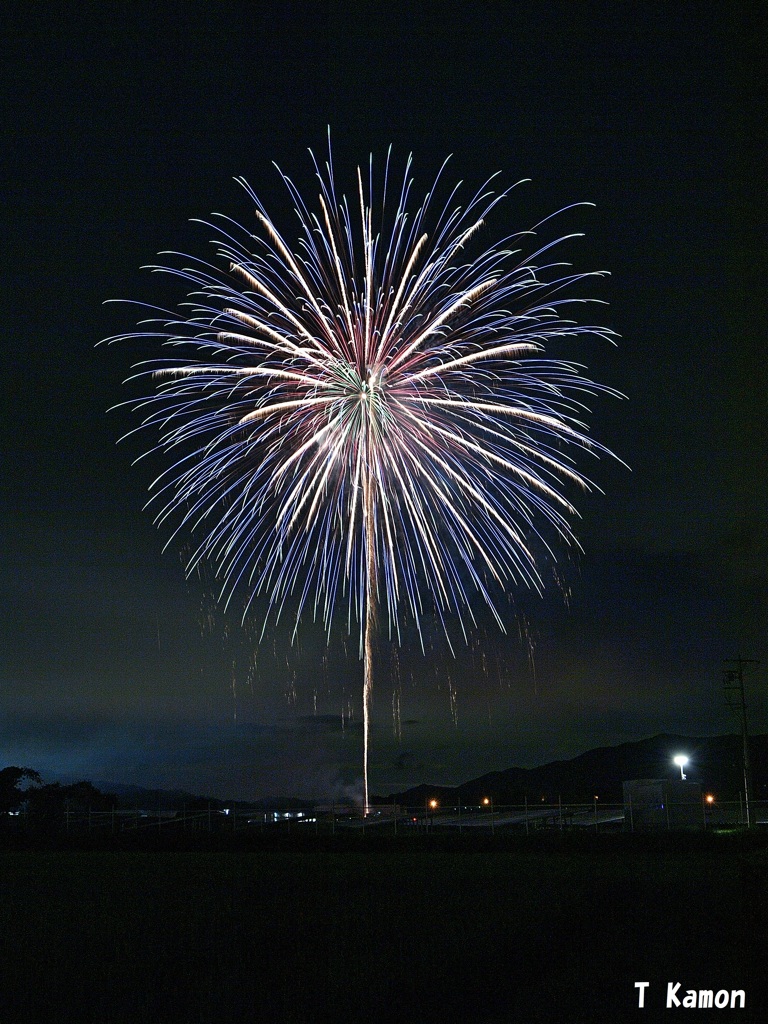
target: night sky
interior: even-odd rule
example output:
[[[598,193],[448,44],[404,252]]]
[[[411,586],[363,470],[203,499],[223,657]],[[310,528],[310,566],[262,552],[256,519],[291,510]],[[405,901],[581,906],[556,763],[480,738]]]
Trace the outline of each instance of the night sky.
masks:
[[[307,621],[291,647],[288,622],[259,638],[259,623],[221,614],[208,579],[183,576],[183,542],[168,547],[143,506],[155,465],[131,462],[144,450],[139,440],[116,441],[137,423],[127,410],[106,411],[132,394],[122,383],[148,345],[96,343],[135,326],[136,311],[106,299],[137,299],[172,308],[185,297],[178,281],[140,269],[164,249],[208,256],[210,231],[189,221],[218,210],[254,228],[252,205],[233,177],[244,176],[289,238],[296,222],[273,160],[316,202],[309,148],[322,156],[330,126],[338,183],[354,194],[357,162],[383,162],[391,142],[396,169],[413,153],[416,196],[424,194],[449,153],[450,178],[467,182],[466,196],[498,170],[505,185],[528,178],[494,214],[487,241],[523,229],[574,201],[595,203],[567,215],[561,227],[586,233],[562,250],[579,270],[609,270],[611,277],[584,287],[610,304],[599,315],[621,340],[575,339],[565,355],[587,365],[591,376],[628,396],[592,401],[591,433],[631,467],[606,459],[581,466],[605,492],[573,497],[581,510],[579,558],[561,548],[545,596],[511,593],[506,638],[481,615],[470,646],[451,657],[437,629],[429,630],[426,659],[409,633],[403,648],[378,647],[371,760],[371,790],[382,795],[423,781],[447,785],[514,765],[529,766],[661,732],[704,735],[737,730],[722,695],[723,660],[737,655],[764,660],[748,687],[752,730],[768,730],[765,641],[767,601],[765,294],[765,97],[759,70],[764,29],[751,3],[607,3],[341,4],[279,3],[11,5],[2,13],[2,230],[4,313],[0,695],[0,763],[33,766],[45,777],[183,788],[212,797],[341,796],[359,793],[361,775],[360,666],[355,642],[337,631],[327,650],[322,630]],[[394,727],[393,691],[399,696],[399,735]]]

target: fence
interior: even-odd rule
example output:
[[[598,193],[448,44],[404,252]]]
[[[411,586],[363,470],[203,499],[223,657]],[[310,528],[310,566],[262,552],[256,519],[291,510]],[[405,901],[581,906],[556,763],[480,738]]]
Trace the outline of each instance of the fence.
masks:
[[[553,830],[601,833],[693,829],[718,829],[768,825],[768,802],[750,802],[748,823],[744,800],[720,801],[702,799],[699,805],[670,803],[659,806],[607,803],[597,800],[587,803],[555,802],[526,802],[516,805],[497,805],[488,797],[481,803],[446,804],[436,799],[426,801],[424,806],[374,805],[365,816],[360,807],[345,805],[319,805],[300,810],[294,808],[278,810],[240,804],[223,809],[211,807],[150,812],[139,808],[95,811],[67,806],[59,818],[41,820],[23,811],[5,817],[4,827],[16,830],[32,829],[72,833],[207,833],[333,834],[354,831],[383,835],[482,834],[535,834]]]

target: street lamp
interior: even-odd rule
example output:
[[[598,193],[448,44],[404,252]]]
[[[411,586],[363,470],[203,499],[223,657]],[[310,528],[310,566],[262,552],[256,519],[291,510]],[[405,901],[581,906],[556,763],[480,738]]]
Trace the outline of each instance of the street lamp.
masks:
[[[491,825],[491,832],[494,833],[495,831],[494,816],[494,806],[492,797],[484,797],[482,800],[482,806],[490,809]]]
[[[686,776],[683,770],[689,759],[686,755],[678,754],[673,759],[675,764],[680,767],[681,776],[681,780],[685,781]]]

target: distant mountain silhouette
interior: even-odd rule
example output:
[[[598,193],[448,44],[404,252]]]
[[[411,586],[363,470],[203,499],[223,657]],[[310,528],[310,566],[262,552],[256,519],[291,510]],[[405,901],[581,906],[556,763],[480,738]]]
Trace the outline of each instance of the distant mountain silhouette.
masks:
[[[373,804],[384,805],[393,803],[408,807],[423,807],[428,799],[436,798],[443,803],[479,803],[487,796],[497,805],[544,801],[591,802],[596,795],[604,803],[622,803],[622,782],[634,779],[679,777],[679,769],[671,762],[675,754],[684,753],[691,759],[685,770],[688,779],[711,791],[721,800],[736,800],[743,789],[742,740],[740,735],[701,737],[662,734],[644,740],[590,750],[570,760],[557,761],[530,769],[515,767],[487,774],[455,787],[424,784],[403,791],[370,798]],[[264,809],[308,809],[314,806],[314,801],[276,797],[253,801],[229,800],[196,795],[180,790],[166,790],[96,781],[92,784],[101,791],[117,795],[121,807],[140,809],[150,814],[223,808]],[[750,754],[754,800],[768,800],[768,734],[750,737]],[[62,778],[58,782],[76,781]]]
[[[671,760],[676,753],[684,753],[691,759],[685,769],[687,778],[725,800],[736,799],[743,788],[742,739],[737,735],[698,737],[663,734],[644,740],[590,750],[570,760],[557,761],[532,769],[513,767],[503,771],[490,773],[456,787],[444,787],[425,784],[382,798],[374,798],[373,803],[395,803],[405,806],[419,807],[432,797],[445,802],[479,803],[487,796],[497,805],[522,803],[526,800],[556,802],[558,798],[571,802],[589,802],[596,796],[602,801],[614,803],[622,802],[622,781],[635,779],[679,777],[679,770]],[[768,734],[749,738],[754,799],[768,799]]]
[[[181,790],[169,790],[96,781],[92,785],[101,792],[113,794],[117,797],[119,807],[125,809],[137,809],[152,815],[160,813],[202,811],[209,808],[214,811],[219,811],[225,808],[256,810],[305,810],[314,807],[313,802],[294,798],[269,798],[253,801],[225,799],[197,795]]]

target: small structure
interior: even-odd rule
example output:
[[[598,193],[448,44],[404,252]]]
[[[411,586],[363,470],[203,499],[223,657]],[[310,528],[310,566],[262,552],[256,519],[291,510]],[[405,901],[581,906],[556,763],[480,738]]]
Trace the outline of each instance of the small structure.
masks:
[[[625,827],[632,831],[647,830],[705,828],[705,814],[700,784],[679,779],[647,779],[623,782],[624,813]]]

